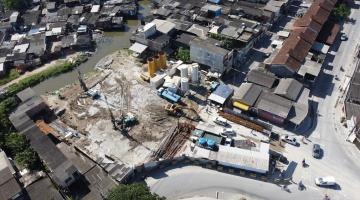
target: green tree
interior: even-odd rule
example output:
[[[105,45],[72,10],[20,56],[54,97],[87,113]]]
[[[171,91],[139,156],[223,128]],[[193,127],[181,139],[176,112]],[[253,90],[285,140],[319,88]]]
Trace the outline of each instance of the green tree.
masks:
[[[38,156],[35,151],[34,151],[30,148],[28,148],[23,151],[19,153],[16,154],[15,159],[15,161],[21,166],[30,169],[30,170],[37,169],[39,168],[39,164],[40,162]]]
[[[107,200],[165,200],[165,198],[164,197],[160,197],[156,194],[152,194],[147,186],[143,184],[135,183],[136,184],[123,185],[123,184],[118,186],[111,190],[109,194],[106,199]]]
[[[24,135],[17,133],[12,133],[5,136],[5,147],[8,152],[9,152],[11,157],[15,156],[17,154],[22,152],[28,148],[29,146],[28,142],[25,137]]]
[[[176,57],[177,59],[182,61],[186,63],[188,63],[190,60],[190,51],[191,50],[187,49],[181,47],[177,50],[176,55]]]
[[[3,2],[6,8],[12,10],[23,10],[27,8],[27,7],[31,2],[31,0],[3,0]]]
[[[338,6],[334,8],[333,13],[334,16],[341,19],[345,19],[351,14],[351,10],[348,6],[344,4],[342,4],[338,5]]]

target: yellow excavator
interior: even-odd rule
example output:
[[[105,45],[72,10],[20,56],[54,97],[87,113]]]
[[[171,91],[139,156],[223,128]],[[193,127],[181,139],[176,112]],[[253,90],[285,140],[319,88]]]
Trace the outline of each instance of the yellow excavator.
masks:
[[[198,114],[195,109],[187,107],[182,106],[177,104],[176,104],[169,103],[165,104],[164,108],[167,112],[169,115],[177,117],[184,117],[194,121],[200,121],[201,119],[199,115]]]

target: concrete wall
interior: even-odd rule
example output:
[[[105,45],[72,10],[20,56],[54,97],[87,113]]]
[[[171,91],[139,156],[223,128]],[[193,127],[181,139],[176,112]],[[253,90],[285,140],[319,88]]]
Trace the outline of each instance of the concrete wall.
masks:
[[[190,47],[190,59],[195,62],[211,67],[211,71],[216,72],[223,73],[226,69],[228,66],[224,66],[224,58],[226,57],[216,52],[211,51],[211,49],[201,48],[203,47],[198,46],[195,44],[191,44]]]

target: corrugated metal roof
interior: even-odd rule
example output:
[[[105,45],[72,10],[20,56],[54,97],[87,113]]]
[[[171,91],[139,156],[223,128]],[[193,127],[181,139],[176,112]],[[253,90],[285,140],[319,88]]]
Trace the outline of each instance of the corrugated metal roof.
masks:
[[[289,100],[269,92],[262,92],[262,93],[258,100],[256,104],[256,107],[261,110],[268,112],[283,118],[287,118],[292,107],[292,102]]]
[[[294,79],[290,78],[282,78],[284,79],[280,79],[279,85],[276,88],[274,92],[274,93],[289,99],[295,101],[299,95],[303,87],[303,85],[298,81]]]
[[[247,82],[255,83],[255,84],[269,88],[272,88],[274,84],[277,79],[274,75],[270,73],[266,73],[258,70],[252,70],[247,74],[246,79]]]
[[[234,99],[246,104],[250,106],[253,106],[260,95],[263,88],[260,86],[256,85],[252,83],[242,83],[235,91],[233,98]]]
[[[230,87],[224,84],[220,84],[216,89],[208,98],[208,99],[218,103],[220,104],[224,104],[225,101],[232,95],[234,90]]]

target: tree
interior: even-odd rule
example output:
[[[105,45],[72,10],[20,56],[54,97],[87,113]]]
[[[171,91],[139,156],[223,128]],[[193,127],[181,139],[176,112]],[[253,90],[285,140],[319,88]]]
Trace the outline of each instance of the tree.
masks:
[[[190,61],[190,51],[191,50],[187,49],[181,47],[177,50],[176,55],[176,57],[177,59],[182,61],[186,63]]]
[[[5,136],[5,147],[12,157],[19,153],[23,152],[25,150],[29,147],[28,141],[26,139],[24,135],[17,133],[12,133]]]
[[[106,199],[107,200],[165,200],[165,198],[164,197],[160,197],[156,194],[152,194],[147,186],[143,184],[135,183],[136,184],[122,185],[124,184],[114,187],[110,192]]]
[[[3,2],[6,8],[10,10],[23,10],[27,8],[27,7],[31,2],[31,0],[3,0]]]
[[[30,148],[28,148],[23,151],[19,153],[17,153],[15,157],[15,161],[21,166],[25,168],[27,168],[31,170],[40,168],[39,167],[39,163],[40,164],[38,156],[35,151],[34,151]]]
[[[333,13],[334,16],[339,18],[342,19],[346,19],[351,13],[351,9],[347,6],[345,4],[342,4],[338,5],[338,6],[334,8]]]

